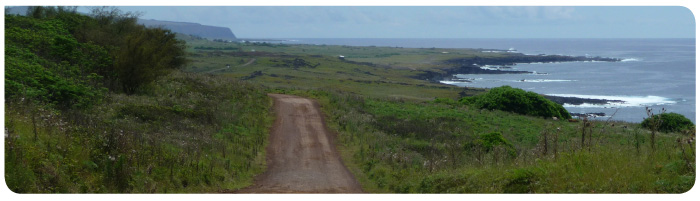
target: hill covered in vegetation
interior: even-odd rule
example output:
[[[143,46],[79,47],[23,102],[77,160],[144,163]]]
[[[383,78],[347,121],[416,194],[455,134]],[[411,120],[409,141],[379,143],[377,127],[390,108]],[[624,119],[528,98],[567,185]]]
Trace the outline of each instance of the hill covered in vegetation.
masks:
[[[267,138],[272,119],[270,115],[271,101],[265,93],[293,94],[317,99],[323,110],[329,129],[337,135],[336,141],[344,162],[362,185],[364,191],[372,193],[682,193],[693,187],[695,179],[695,128],[680,121],[681,130],[662,130],[659,120],[648,129],[639,124],[609,121],[565,120],[569,117],[560,105],[544,100],[540,95],[507,87],[491,89],[464,88],[435,83],[425,74],[446,75],[456,68],[472,68],[474,57],[487,62],[560,61],[577,58],[485,52],[478,49],[459,49],[293,45],[250,42],[231,43],[175,34],[169,30],[138,25],[135,15],[108,8],[96,9],[88,17],[65,7],[33,7],[27,16],[6,15],[5,112],[5,181],[12,191],[20,193],[130,193],[227,192],[251,185],[253,176],[264,172]]]
[[[178,69],[185,64],[185,45],[170,30],[150,28],[137,24],[135,15],[110,8],[95,9],[89,17],[75,12],[75,8],[57,7],[30,7],[29,16],[6,15],[5,72],[5,180],[10,190],[19,193],[119,193],[214,192],[231,190],[250,185],[253,176],[264,169],[264,149],[270,118],[267,113],[271,103],[263,89],[237,80],[182,72]]]
[[[275,44],[271,43],[226,43],[187,38],[191,62],[185,69],[194,72],[209,72],[267,86],[275,93],[293,94],[318,99],[327,116],[326,120],[331,130],[338,133],[338,146],[346,165],[358,179],[366,192],[397,193],[658,193],[680,193],[689,190],[695,182],[695,155],[694,128],[678,132],[663,133],[646,129],[637,123],[575,119],[568,121],[569,113],[559,104],[548,101],[538,94],[508,87],[489,89],[465,88],[439,84],[421,76],[427,71],[441,75],[458,66],[450,61],[460,58],[492,58],[484,61],[502,62],[511,60],[508,53],[484,52],[477,49],[448,49]],[[565,57],[550,57],[559,60]]]

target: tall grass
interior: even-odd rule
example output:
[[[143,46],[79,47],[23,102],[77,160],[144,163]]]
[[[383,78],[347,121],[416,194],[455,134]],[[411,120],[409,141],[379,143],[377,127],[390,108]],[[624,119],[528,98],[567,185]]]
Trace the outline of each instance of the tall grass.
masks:
[[[271,102],[262,89],[240,81],[218,77],[176,72],[157,81],[134,95],[109,94],[102,103],[88,110],[58,110],[31,102],[27,99],[7,100],[6,105],[5,123],[6,127],[5,176],[8,187],[18,193],[156,193],[227,191],[251,185],[253,175],[261,173],[265,167],[264,154],[268,129],[271,124],[271,118],[268,113]]]
[[[329,127],[338,133],[341,152],[348,166],[368,192],[418,193],[683,193],[694,185],[695,177],[694,142],[689,137],[674,133],[656,134],[656,152],[649,146],[651,133],[640,128],[638,123],[588,121],[586,125],[519,115],[506,112],[475,109],[468,106],[430,102],[423,102],[400,99],[373,99],[331,90],[290,92],[318,98],[326,114]],[[504,143],[492,143],[487,149],[483,141],[497,138],[483,138],[485,134],[502,137]],[[585,130],[585,144],[581,146],[582,130]],[[555,151],[543,152],[546,147]]]

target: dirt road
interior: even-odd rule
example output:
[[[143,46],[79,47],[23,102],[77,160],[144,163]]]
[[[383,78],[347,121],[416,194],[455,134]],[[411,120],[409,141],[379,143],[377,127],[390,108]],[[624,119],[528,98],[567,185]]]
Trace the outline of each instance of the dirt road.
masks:
[[[267,171],[256,178],[253,186],[238,191],[238,193],[362,193],[361,187],[352,175],[343,164],[334,144],[334,136],[327,129],[317,103],[312,100],[296,96],[277,94],[269,94],[275,101],[276,120],[271,131],[267,153]]]
[[[236,67],[244,67],[249,65],[256,61],[256,58],[254,58],[252,59],[246,63],[242,65]],[[208,71],[204,72],[205,73],[215,73],[213,72],[224,70],[229,68],[231,67],[223,67],[225,68],[221,68]]]

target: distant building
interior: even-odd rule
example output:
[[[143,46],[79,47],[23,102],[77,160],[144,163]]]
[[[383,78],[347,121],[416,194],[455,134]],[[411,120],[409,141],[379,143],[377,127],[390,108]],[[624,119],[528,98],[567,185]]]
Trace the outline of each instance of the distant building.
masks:
[[[345,60],[345,56],[341,55],[340,55],[337,57],[341,60]]]

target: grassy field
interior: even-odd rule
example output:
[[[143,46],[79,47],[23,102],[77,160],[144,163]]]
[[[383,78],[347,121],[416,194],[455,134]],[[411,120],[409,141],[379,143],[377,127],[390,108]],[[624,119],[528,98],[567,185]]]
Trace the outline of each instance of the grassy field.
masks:
[[[346,163],[368,192],[383,193],[682,193],[693,187],[695,179],[695,142],[687,143],[691,136],[679,133],[664,133],[657,136],[655,150],[651,149],[650,131],[640,128],[639,124],[595,121],[586,126],[581,122],[573,123],[520,115],[506,112],[475,109],[469,106],[410,100],[376,99],[335,91],[285,91],[291,93],[319,99],[328,118],[330,128],[338,133],[341,152]],[[581,143],[582,129],[586,130],[585,142]],[[497,140],[487,136],[501,136]]]
[[[368,62],[385,67],[404,69],[423,70],[446,67],[441,61],[449,59],[474,57],[497,58],[503,58],[513,55],[512,53],[500,52],[483,52],[485,49],[458,49],[436,48],[414,48],[363,46],[314,45],[292,45],[275,43],[274,41],[269,42],[228,43],[208,41],[187,36],[180,36],[181,39],[187,40],[188,44],[188,51],[192,52],[200,50],[242,52],[266,52],[289,55],[295,55],[299,56],[306,55],[324,56],[336,58],[342,54],[348,61],[363,62]]]
[[[465,58],[507,59],[518,55],[507,53],[488,53],[478,49],[410,48],[215,42],[189,36],[177,36],[186,41],[187,64],[180,70],[159,72],[128,93],[119,90],[120,77],[107,78],[97,74],[111,75],[107,68],[115,65],[111,59],[119,48],[109,48],[113,38],[99,36],[113,29],[90,28],[74,30],[63,22],[82,23],[89,18],[49,18],[43,19],[14,18],[13,22],[33,25],[12,25],[9,32],[6,72],[13,93],[5,103],[5,181],[11,190],[18,193],[180,193],[229,192],[251,185],[254,176],[264,171],[266,138],[273,119],[270,109],[272,102],[266,93],[293,94],[317,99],[322,106],[328,125],[338,136],[338,147],[345,163],[360,182],[366,192],[375,193],[681,193],[691,189],[695,180],[695,152],[694,131],[657,134],[652,147],[651,132],[635,123],[594,121],[573,123],[492,110],[479,109],[456,101],[460,97],[478,95],[488,90],[445,85],[421,78],[426,71],[439,73],[453,67],[446,60]],[[29,32],[42,37],[27,37]],[[76,102],[85,103],[80,107],[74,107]]]
[[[401,68],[396,68],[370,63],[347,62],[355,59],[340,60],[336,53],[343,54],[349,51],[364,52],[353,47],[346,46],[280,45],[263,44],[223,43],[195,40],[188,42],[190,49],[189,57],[191,61],[185,70],[195,72],[207,72],[213,70],[222,69],[214,73],[234,78],[246,80],[273,88],[320,89],[336,89],[376,97],[391,97],[424,100],[431,100],[436,97],[451,98],[456,99],[461,92],[475,95],[476,91],[458,87],[434,83],[424,80],[414,79],[419,75],[420,71]],[[415,51],[398,48],[379,48],[375,51],[368,47],[369,51],[361,54],[368,55],[378,52],[389,52],[393,50],[411,52]],[[192,47],[208,47],[224,49],[228,47],[235,50],[206,50],[190,48]],[[255,58],[253,64],[243,65]],[[311,54],[303,54],[300,49]],[[239,47],[246,51],[238,51]],[[226,68],[227,64],[231,68]]]
[[[29,101],[7,103],[5,117],[6,132],[5,145],[5,180],[12,191],[19,193],[162,193],[225,192],[238,189],[252,184],[252,177],[264,171],[265,165],[264,154],[268,131],[273,119],[268,113],[271,101],[261,88],[240,81],[219,77],[176,72],[157,81],[141,93],[136,95],[112,94],[106,97],[104,102],[87,111],[73,110],[63,111],[35,104]]]
[[[460,57],[502,57],[504,53],[486,53],[469,49],[427,49],[309,45],[284,45],[253,43],[216,43],[199,41],[191,44],[199,49],[190,49],[194,61],[188,70],[201,71],[231,64],[231,68],[216,73],[271,87],[271,92],[293,94],[319,99],[327,116],[328,125],[339,135],[339,148],[346,163],[367,192],[382,193],[681,193],[691,189],[695,180],[695,143],[682,143],[694,136],[677,133],[662,133],[655,138],[656,150],[651,149],[650,131],[635,123],[594,121],[573,123],[498,111],[485,110],[451,101],[461,96],[479,94],[484,90],[457,88],[414,78],[422,70],[439,70],[446,67],[443,61]],[[312,66],[295,67],[286,64],[295,59],[301,59]],[[252,65],[236,68],[254,58],[256,62]],[[345,61],[338,59],[337,55],[345,55]],[[220,48],[214,51],[202,47]]]

